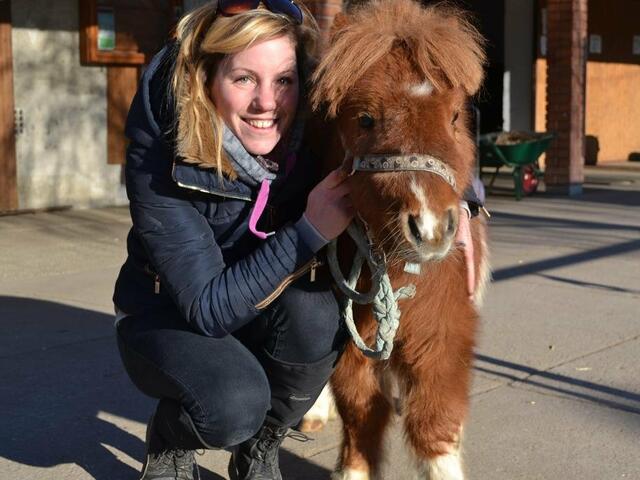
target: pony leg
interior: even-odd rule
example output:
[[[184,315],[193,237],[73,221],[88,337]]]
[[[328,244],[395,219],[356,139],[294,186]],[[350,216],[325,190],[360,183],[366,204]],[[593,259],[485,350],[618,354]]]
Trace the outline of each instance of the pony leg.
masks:
[[[365,358],[351,344],[345,352],[332,378],[331,383],[337,408],[343,422],[343,433],[341,450],[336,470],[332,475],[332,480],[369,480],[375,473],[382,457],[383,436],[392,412],[390,405],[381,392],[373,371],[372,362]]]
[[[425,462],[422,462],[421,468],[424,478],[431,480],[464,480],[464,476],[462,464],[460,445],[460,440],[452,442],[446,446],[448,453],[442,454],[429,459]]]
[[[407,392],[405,407],[405,433],[416,455],[421,473],[420,478],[431,480],[464,480],[460,448],[463,423],[468,407],[468,390],[469,368],[462,363],[455,366],[446,361],[441,360],[426,367],[416,378],[420,378],[420,384],[416,385]],[[448,363],[447,368],[442,365]]]
[[[435,418],[428,412],[408,412],[405,421],[405,427],[408,439],[412,445],[417,458],[419,477],[428,480],[464,480],[465,476],[463,472],[461,454],[462,418],[451,422],[442,418]],[[446,417],[447,413],[442,412],[438,414]],[[428,404],[424,402],[423,407]]]
[[[318,398],[310,410],[306,413],[300,426],[300,431],[307,433],[320,431],[327,425],[328,421],[337,418],[337,413],[335,403],[330,386],[326,385]]]
[[[475,258],[476,283],[473,298],[473,302],[478,309],[482,306],[486,291],[491,279],[491,271],[489,257],[489,252],[487,242],[487,235],[486,220],[482,218],[477,222],[472,222],[471,229],[472,240],[474,244]]]

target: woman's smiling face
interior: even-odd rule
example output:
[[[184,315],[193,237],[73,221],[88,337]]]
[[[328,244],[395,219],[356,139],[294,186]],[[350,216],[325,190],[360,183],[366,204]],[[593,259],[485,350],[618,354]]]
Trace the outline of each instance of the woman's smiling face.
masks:
[[[289,131],[297,110],[299,94],[299,82],[296,57],[295,44],[289,36],[283,36],[258,43],[247,49],[227,57],[219,64],[211,83],[210,94],[217,111],[227,125],[241,142],[248,152],[255,155],[268,155]]]

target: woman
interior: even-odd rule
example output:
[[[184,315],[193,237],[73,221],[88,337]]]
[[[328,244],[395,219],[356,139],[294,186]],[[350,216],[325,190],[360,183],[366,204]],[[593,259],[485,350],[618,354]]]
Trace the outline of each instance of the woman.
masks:
[[[277,451],[289,428],[297,424],[322,390],[344,343],[337,303],[326,281],[315,280],[314,254],[345,229],[352,217],[344,175],[336,170],[316,186],[318,164],[300,142],[304,120],[305,84],[316,51],[317,25],[306,11],[287,0],[278,0],[253,9],[244,2],[212,2],[188,14],[177,27],[177,41],[158,54],[146,70],[130,111],[125,132],[131,142],[127,153],[126,178],[133,226],[128,237],[128,257],[117,280],[114,297],[119,347],[126,370],[140,391],[161,400],[147,428],[147,453],[142,479],[193,478],[197,471],[192,450],[236,446],[228,468],[233,479],[280,478]]]

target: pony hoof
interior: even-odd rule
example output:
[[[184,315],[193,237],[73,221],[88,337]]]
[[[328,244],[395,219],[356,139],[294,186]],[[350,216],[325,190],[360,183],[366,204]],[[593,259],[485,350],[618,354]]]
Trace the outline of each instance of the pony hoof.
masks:
[[[304,419],[300,425],[299,430],[304,433],[314,433],[323,430],[327,423],[320,419]]]
[[[346,470],[336,471],[331,474],[331,480],[369,480],[370,478],[368,472],[364,471],[349,469],[344,469]]]
[[[425,477],[431,480],[465,480],[460,459],[459,452],[456,452],[439,456],[428,461],[428,475]]]

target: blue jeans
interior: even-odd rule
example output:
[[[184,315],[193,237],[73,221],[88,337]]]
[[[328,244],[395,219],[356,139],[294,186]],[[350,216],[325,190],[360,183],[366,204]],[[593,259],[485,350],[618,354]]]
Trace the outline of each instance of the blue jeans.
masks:
[[[123,363],[132,381],[144,394],[161,399],[160,405],[172,402],[176,408],[158,408],[156,414],[167,418],[157,419],[165,439],[178,448],[223,448],[241,443],[259,430],[265,420],[284,426],[295,426],[312,405],[326,383],[343,348],[347,335],[340,319],[338,304],[328,282],[320,281],[311,283],[304,277],[291,285],[263,314],[236,332],[223,338],[207,337],[193,331],[177,311],[162,311],[124,318],[117,325],[118,343]]]

